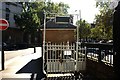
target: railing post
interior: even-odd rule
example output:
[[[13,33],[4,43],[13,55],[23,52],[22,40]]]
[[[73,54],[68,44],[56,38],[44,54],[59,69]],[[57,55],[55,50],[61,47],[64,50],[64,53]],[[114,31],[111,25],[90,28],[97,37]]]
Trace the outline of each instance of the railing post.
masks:
[[[34,45],[34,53],[36,53],[36,47]]]
[[[98,62],[101,62],[101,48],[99,48],[98,53]]]
[[[87,46],[83,46],[85,47],[85,52],[86,50],[85,55],[85,56],[87,60],[88,51],[87,50]]]
[[[77,71],[78,67],[78,40],[76,43],[76,66],[75,70]]]
[[[4,70],[5,68],[5,63],[4,65],[5,60],[3,59],[5,59],[4,54],[4,43],[1,43],[0,46],[1,44],[0,51],[0,60],[1,58],[0,63],[1,67],[0,65],[0,70]],[[1,42],[2,42],[2,41],[1,40]]]
[[[46,39],[45,41],[46,33],[46,12],[44,10],[44,26],[43,39],[43,56],[42,54],[43,60],[43,71],[44,73],[45,61],[45,48],[46,44],[45,46]]]
[[[4,49],[2,47],[2,69],[3,71],[5,67],[4,64]]]

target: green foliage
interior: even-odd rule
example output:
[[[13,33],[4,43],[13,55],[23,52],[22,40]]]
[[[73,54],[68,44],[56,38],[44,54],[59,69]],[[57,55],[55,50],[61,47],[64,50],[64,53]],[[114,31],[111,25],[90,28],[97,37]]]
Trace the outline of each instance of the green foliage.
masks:
[[[104,31],[102,26],[97,26],[99,27],[92,28],[91,31],[91,37],[95,39],[103,39],[104,37]]]
[[[104,39],[112,39],[112,33],[113,35],[112,31],[112,27],[113,15],[113,11],[114,13],[113,9],[111,9],[110,10],[109,5],[112,3],[108,1],[109,2],[104,1],[106,2],[102,1],[104,2],[100,1],[102,2],[96,2],[96,7],[98,7],[100,12],[100,14],[97,14],[95,18],[96,22],[95,21],[96,27],[92,29],[91,30],[91,35],[93,38]]]
[[[80,20],[76,22],[76,23],[79,28],[79,38],[85,39],[90,37],[90,32],[91,34],[90,28],[90,24],[88,23],[84,20]]]
[[[79,33],[80,37],[84,39],[87,38],[102,39],[112,39],[113,32],[112,31],[113,27],[112,29],[113,25],[112,27],[113,17],[113,11],[114,13],[113,9],[111,9],[110,10],[109,5],[112,3],[108,1],[109,2],[105,1],[99,1],[101,2],[96,2],[96,7],[99,8],[100,13],[95,16],[95,23],[94,21],[95,26],[96,27],[92,28],[91,29],[90,24],[89,24],[84,20],[80,20],[76,22],[78,23],[76,23],[79,27]]]
[[[16,25],[20,27],[20,29],[21,29],[25,32],[32,32],[36,31],[40,24],[40,21],[38,17],[36,12],[31,8],[31,3],[25,2],[23,5],[23,13],[20,15],[15,15],[14,17]]]
[[[68,5],[61,2],[62,3],[55,3],[50,1],[46,2],[44,1],[46,0],[42,0],[38,2],[27,2],[23,3],[23,13],[20,15],[15,15],[15,17],[16,25],[20,27],[20,28],[26,32],[34,32],[39,28],[42,23],[43,25],[44,17],[44,11],[48,13],[56,13],[63,14],[67,14],[67,10],[69,7]],[[50,16],[50,14],[47,14],[47,16]]]

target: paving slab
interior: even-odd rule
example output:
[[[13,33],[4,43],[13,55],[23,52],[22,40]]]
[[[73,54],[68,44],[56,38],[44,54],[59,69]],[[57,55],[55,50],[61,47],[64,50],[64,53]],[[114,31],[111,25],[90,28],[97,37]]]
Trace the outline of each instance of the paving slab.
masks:
[[[34,59],[35,59],[39,58],[38,54],[39,55],[38,53],[33,53],[33,50],[29,49],[27,50],[19,50],[15,52],[16,51],[11,52],[11,51],[6,52],[5,54],[6,54],[5,69],[6,70],[0,71],[0,79],[2,76],[2,80],[29,80],[31,76],[31,73],[26,73],[16,74],[17,70],[18,71],[29,62]],[[12,55],[16,54],[17,56],[16,57],[12,57],[11,54],[14,54]],[[10,58],[8,58],[8,55],[10,55]],[[26,53],[26,54],[23,53],[27,52]]]

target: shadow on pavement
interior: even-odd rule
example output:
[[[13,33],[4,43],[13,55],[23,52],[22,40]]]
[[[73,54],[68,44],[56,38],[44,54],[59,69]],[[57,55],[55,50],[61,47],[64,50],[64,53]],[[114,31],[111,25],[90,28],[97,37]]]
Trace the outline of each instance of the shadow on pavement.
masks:
[[[37,80],[37,78],[41,79],[39,78],[44,78],[45,76],[45,74],[43,72],[43,67],[42,69],[43,64],[43,60],[41,56],[40,58],[33,60],[32,60],[29,62],[23,67],[18,71],[17,70],[16,74],[23,73],[32,73],[31,78],[34,77],[34,74],[37,74],[36,79]]]

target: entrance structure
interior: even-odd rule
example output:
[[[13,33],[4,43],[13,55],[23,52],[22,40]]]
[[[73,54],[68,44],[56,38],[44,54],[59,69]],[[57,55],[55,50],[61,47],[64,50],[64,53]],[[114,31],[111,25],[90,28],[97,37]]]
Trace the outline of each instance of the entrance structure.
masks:
[[[84,71],[86,68],[86,56],[85,58],[86,52],[86,48],[79,47],[79,51],[77,54],[75,48],[75,43],[70,43],[72,44],[66,43],[68,44],[62,44],[64,43],[58,44],[46,43],[45,47],[46,45],[45,61],[47,70],[46,68],[46,71],[48,73],[74,73],[75,71],[79,72],[80,71]],[[76,54],[78,57],[79,58],[76,58]]]
[[[54,19],[52,19],[46,22],[46,24],[42,25],[42,29],[44,37],[43,40],[45,37],[45,41],[43,41],[44,45],[43,43],[43,48],[44,54],[43,52],[43,57],[44,63],[43,61],[43,66],[47,73],[48,74],[66,73],[73,73],[77,71],[77,72],[84,71],[85,71],[86,67],[86,48],[84,47],[79,46],[79,48],[76,44],[76,35],[75,37],[76,31],[76,26],[74,26],[71,20],[71,17],[59,17],[59,20],[58,18],[58,17]],[[67,18],[66,21],[62,22],[56,21],[57,20],[63,21],[61,19],[65,20],[65,18]],[[75,47],[77,46],[78,48]],[[44,26],[44,30],[43,28]],[[45,32],[45,36],[44,34]]]

